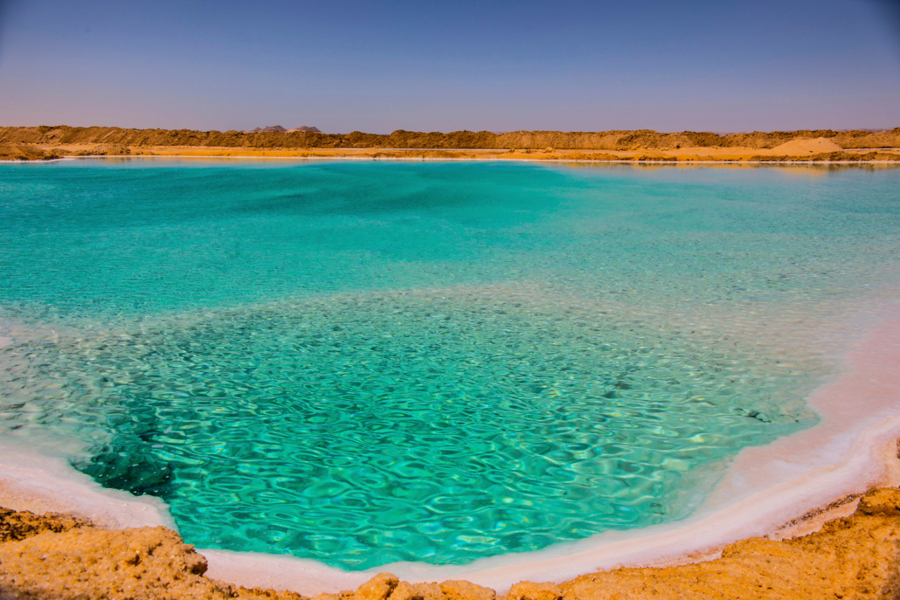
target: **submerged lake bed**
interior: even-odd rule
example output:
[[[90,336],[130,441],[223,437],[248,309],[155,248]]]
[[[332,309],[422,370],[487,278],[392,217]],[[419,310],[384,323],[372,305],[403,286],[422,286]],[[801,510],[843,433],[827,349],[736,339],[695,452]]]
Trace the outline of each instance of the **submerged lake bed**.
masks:
[[[353,571],[403,561],[459,565],[495,555],[533,551],[608,531],[640,528],[686,518],[702,505],[738,451],[812,428],[821,420],[805,399],[841,372],[841,356],[866,329],[895,313],[900,272],[900,170],[886,169],[569,166],[504,163],[233,162],[136,159],[0,166],[0,335],[10,340],[0,350],[0,435],[7,441],[62,457],[106,487],[163,499],[186,542],[203,547],[299,556]]]

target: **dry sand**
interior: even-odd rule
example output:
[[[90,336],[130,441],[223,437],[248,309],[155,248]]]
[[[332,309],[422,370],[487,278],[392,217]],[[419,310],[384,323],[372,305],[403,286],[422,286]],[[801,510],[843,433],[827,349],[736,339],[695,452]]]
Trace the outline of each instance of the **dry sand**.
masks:
[[[841,152],[843,149],[832,141],[825,138],[820,137],[815,139],[801,138],[795,139],[780,145],[770,151],[775,154],[791,155],[816,154],[820,153]]]
[[[665,598],[801,599],[846,598],[875,600],[900,597],[900,489],[877,489],[863,496],[852,515],[827,522],[818,532],[786,541],[751,539],[724,547],[720,558],[694,564],[661,568],[628,568],[587,574],[564,583],[522,582],[511,587],[505,595],[506,600],[587,600]],[[162,527],[117,530],[113,531],[96,528],[86,521],[59,515],[40,516],[0,509],[0,599],[87,600],[241,598],[299,599],[293,592],[243,588],[205,577],[206,560],[172,531]],[[317,600],[493,600],[501,598],[494,590],[463,581],[430,582],[411,584],[386,573],[377,575],[354,591],[319,595]]]
[[[441,159],[537,160],[541,161],[734,162],[812,161],[819,162],[900,162],[900,127],[892,130],[757,132],[722,135],[708,132],[661,133],[649,130],[588,132],[522,131],[502,133],[459,131],[451,133],[398,131],[385,135],[356,132],[344,135],[301,132],[262,132],[258,133],[92,127],[43,126],[39,127],[0,127],[0,159],[37,160],[68,156],[190,156],[284,158]]]
[[[761,150],[774,148],[792,140],[823,138],[846,150],[860,148],[900,148],[900,128],[876,131],[870,130],[839,131],[831,130],[809,130],[718,134],[710,132],[658,132],[651,130],[619,130],[591,132],[535,131],[516,131],[497,134],[488,131],[422,132],[398,130],[388,135],[359,132],[344,134],[258,132],[143,129],[127,129],[112,127],[41,126],[37,127],[0,127],[0,145],[16,145],[27,144],[45,146],[83,145],[132,148],[151,147],[193,147],[259,149],[404,149],[408,150],[443,149],[541,150],[551,148],[578,151],[598,150],[602,151],[685,150],[700,148],[740,148]]]

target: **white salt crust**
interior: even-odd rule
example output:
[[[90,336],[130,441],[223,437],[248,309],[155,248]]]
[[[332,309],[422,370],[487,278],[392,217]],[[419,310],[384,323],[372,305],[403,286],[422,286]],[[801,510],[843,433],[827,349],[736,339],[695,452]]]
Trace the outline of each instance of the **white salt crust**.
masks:
[[[900,485],[896,440],[900,437],[900,315],[885,319],[846,355],[842,375],[813,392],[807,402],[823,418],[819,425],[761,447],[747,448],[739,452],[706,502],[690,519],[631,531],[609,531],[580,541],[563,543],[538,551],[485,558],[463,566],[434,566],[421,563],[396,563],[361,572],[346,572],[309,559],[216,550],[198,550],[210,561],[207,576],[243,586],[293,590],[306,596],[355,588],[379,572],[388,571],[410,582],[464,579],[503,592],[520,580],[561,582],[586,573],[621,566],[676,561],[688,554],[704,553],[740,539],[766,535],[793,520],[846,495],[861,493],[874,486]],[[71,469],[64,460],[37,456],[23,449],[0,446],[0,506],[75,513],[114,528],[173,524],[162,501],[101,488],[86,476]]]
[[[823,420],[816,426],[765,446],[742,449],[729,466],[728,472],[698,512],[684,521],[629,531],[609,531],[580,541],[559,544],[539,551],[491,557],[463,566],[435,566],[418,563],[396,563],[363,572],[349,573],[309,560],[216,550],[200,550],[211,561],[209,576],[244,585],[294,590],[306,596],[355,588],[376,573],[388,571],[410,582],[464,579],[503,592],[520,580],[561,582],[596,570],[674,560],[687,554],[699,553],[745,538],[762,536],[809,512],[846,495],[862,493],[871,487],[900,484],[896,442],[900,434],[900,316],[885,320],[846,356],[844,371],[838,379],[817,389],[807,401]]]
[[[0,506],[17,510],[30,510],[36,512],[54,512],[69,513],[88,518],[98,525],[113,529],[162,525],[174,529],[175,525],[163,501],[149,496],[136,497],[126,492],[103,488],[88,476],[77,471],[64,459],[40,455],[26,449],[7,443],[0,443]]]

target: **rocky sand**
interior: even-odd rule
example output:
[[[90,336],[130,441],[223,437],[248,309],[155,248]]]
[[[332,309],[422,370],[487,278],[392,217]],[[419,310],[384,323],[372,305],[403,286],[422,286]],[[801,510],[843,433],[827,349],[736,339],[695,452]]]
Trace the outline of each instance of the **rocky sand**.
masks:
[[[658,598],[839,598],[870,599],[896,598],[900,592],[900,488],[877,489],[842,505],[857,506],[852,515],[827,521],[818,531],[783,541],[755,538],[726,546],[717,559],[670,567],[623,568],[587,574],[567,582],[521,582],[506,590],[494,590],[463,581],[407,583],[388,573],[379,574],[355,590],[315,596],[316,600],[579,600]],[[31,512],[2,509],[0,513],[0,599],[136,599],[241,598],[298,599],[304,597],[291,592],[237,586],[205,577],[208,562],[173,531],[162,526],[113,530],[100,528],[83,519],[51,513],[39,517]]]

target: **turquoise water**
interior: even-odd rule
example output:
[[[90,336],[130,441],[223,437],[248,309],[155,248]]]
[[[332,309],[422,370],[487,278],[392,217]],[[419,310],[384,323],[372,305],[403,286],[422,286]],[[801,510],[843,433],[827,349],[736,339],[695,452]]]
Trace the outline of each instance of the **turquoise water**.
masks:
[[[873,312],[890,300],[900,280],[900,170],[583,167],[496,163],[96,161],[0,166],[0,330],[13,341],[0,350],[0,434],[5,440],[67,451],[72,464],[105,486],[164,498],[188,544],[235,550],[294,554],[354,570],[405,559],[455,565],[491,555],[532,550],[608,530],[640,527],[685,517],[697,507],[737,450],[809,427],[817,421],[802,398],[837,369],[832,355],[849,309],[867,304]]]

